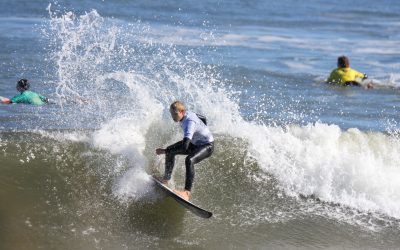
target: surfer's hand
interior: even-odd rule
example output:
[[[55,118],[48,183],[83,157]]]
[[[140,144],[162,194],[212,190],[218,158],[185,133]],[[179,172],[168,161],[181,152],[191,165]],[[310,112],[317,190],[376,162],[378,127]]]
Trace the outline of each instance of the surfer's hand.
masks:
[[[165,153],[166,150],[161,148],[157,148],[156,150],[156,154],[158,155],[162,154],[166,154]]]
[[[6,104],[10,104],[11,102],[12,101],[8,98],[7,98],[0,96],[0,102]]]

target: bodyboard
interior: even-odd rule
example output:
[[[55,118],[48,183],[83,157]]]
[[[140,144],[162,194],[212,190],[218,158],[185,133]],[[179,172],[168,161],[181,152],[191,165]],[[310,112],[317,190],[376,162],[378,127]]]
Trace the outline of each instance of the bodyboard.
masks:
[[[152,176],[151,178],[152,178],[156,185],[157,186],[167,195],[172,198],[176,201],[181,205],[193,213],[200,217],[205,218],[209,218],[212,216],[212,212],[206,211],[208,210],[203,209],[189,201],[187,201],[180,196],[178,195],[171,189],[165,185],[156,178]]]

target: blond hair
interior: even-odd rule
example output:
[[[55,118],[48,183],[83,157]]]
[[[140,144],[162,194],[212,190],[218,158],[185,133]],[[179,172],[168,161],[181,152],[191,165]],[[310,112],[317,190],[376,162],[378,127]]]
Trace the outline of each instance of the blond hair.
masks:
[[[183,103],[179,101],[174,101],[170,106],[170,110],[175,112],[177,113],[181,111],[185,111],[185,107]]]

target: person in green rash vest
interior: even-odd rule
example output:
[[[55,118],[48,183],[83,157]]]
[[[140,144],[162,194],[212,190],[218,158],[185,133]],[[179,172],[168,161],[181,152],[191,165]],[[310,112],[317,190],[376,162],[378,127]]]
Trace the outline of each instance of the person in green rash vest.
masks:
[[[42,105],[49,102],[48,98],[45,97],[39,94],[29,90],[30,86],[29,80],[25,79],[20,79],[17,83],[16,88],[20,93],[16,95],[10,99],[2,97],[0,97],[0,101],[5,104],[20,103],[36,105]]]
[[[361,81],[367,78],[367,74],[361,73],[351,68],[350,67],[349,59],[345,56],[339,56],[337,62],[337,68],[332,71],[328,79],[327,80],[328,83],[341,85],[344,86],[354,85],[357,86],[361,86]],[[371,88],[372,86],[368,85],[367,88]]]

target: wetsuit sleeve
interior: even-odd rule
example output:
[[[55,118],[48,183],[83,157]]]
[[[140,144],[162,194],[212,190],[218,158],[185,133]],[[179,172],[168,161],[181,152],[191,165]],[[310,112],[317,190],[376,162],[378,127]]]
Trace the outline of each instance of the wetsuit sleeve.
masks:
[[[355,77],[358,78],[364,79],[367,78],[366,75],[357,71],[355,71]]]
[[[12,98],[11,99],[11,103],[17,103],[24,102],[24,98],[25,99],[23,95],[19,94],[20,95],[17,95]]]
[[[166,151],[167,154],[170,153],[178,152],[182,147],[183,141],[179,141],[173,144],[168,146],[165,151]]]
[[[183,145],[182,146],[184,151],[187,151],[189,147],[191,140],[191,139],[185,137],[183,140]]]
[[[188,150],[191,140],[187,138],[184,138],[183,140],[171,145],[166,148],[166,152],[167,154],[171,153],[184,152],[187,150]]]

